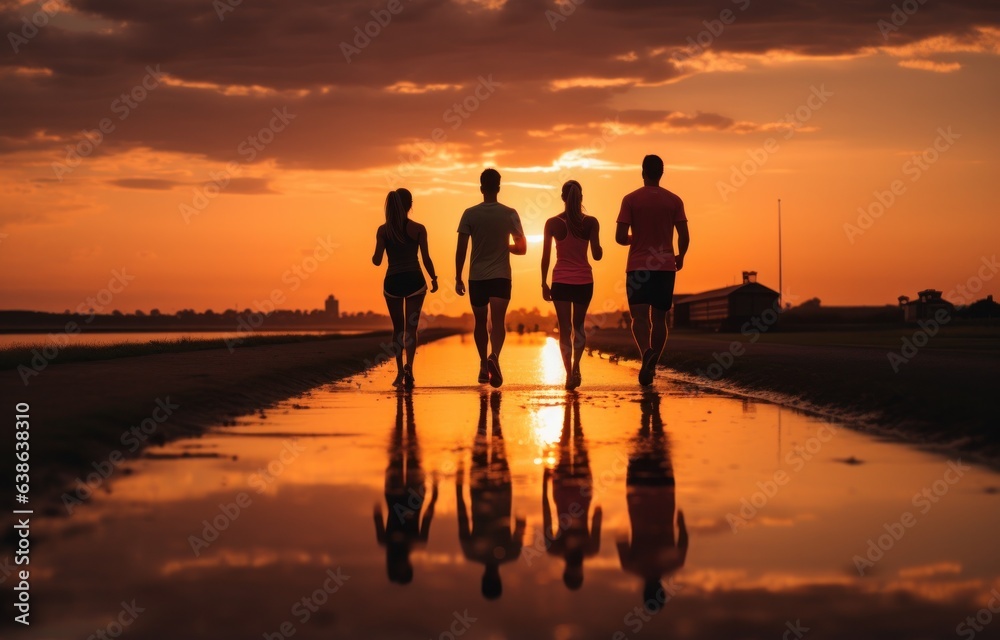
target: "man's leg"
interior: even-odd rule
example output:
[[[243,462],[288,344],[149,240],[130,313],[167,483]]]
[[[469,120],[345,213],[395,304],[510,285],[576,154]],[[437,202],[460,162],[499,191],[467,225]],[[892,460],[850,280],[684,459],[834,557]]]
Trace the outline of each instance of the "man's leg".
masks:
[[[659,309],[655,307],[650,307],[651,321],[650,346],[655,355],[654,363],[658,362],[664,348],[667,337],[667,327],[668,311]]]
[[[488,319],[489,306],[485,305],[480,307],[474,306],[472,308],[475,322],[474,333],[474,339],[480,359],[481,365],[485,366],[488,353],[489,332],[487,327]]]
[[[505,325],[505,319],[507,308],[509,303],[509,299],[491,297],[489,303],[491,324],[490,333],[491,353],[499,357],[505,341],[506,332]]]
[[[640,357],[650,348],[650,305],[646,304],[630,304],[629,307],[631,318],[631,331],[637,347],[639,351]]]

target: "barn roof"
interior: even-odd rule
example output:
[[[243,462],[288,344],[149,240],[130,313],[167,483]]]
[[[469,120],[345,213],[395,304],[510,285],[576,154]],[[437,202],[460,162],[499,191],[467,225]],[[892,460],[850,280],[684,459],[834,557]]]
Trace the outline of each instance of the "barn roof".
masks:
[[[778,292],[758,283],[745,283],[712,290],[696,294],[681,296],[677,296],[676,302],[683,303],[697,302],[714,299],[725,298],[735,292],[743,290],[756,293],[769,293],[778,296]]]

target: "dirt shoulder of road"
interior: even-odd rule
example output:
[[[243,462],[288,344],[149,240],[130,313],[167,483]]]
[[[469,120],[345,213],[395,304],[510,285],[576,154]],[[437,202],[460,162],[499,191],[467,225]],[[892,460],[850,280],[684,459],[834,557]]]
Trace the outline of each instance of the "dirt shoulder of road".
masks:
[[[848,423],[857,428],[934,448],[952,451],[1000,468],[1000,394],[996,393],[1000,370],[1000,332],[994,327],[955,327],[929,339],[921,349],[903,349],[905,339],[913,340],[914,330],[903,328],[877,332],[809,332],[757,334],[757,340],[741,334],[671,332],[660,365],[672,371],[667,375],[728,391],[765,398]],[[593,332],[587,346],[597,351],[637,359],[637,349],[628,330],[613,329]]]
[[[2,447],[8,460],[13,462],[15,449],[14,418],[18,403],[29,404],[30,497],[32,507],[59,511],[58,495],[80,478],[107,470],[110,461],[116,468],[148,447],[178,438],[197,436],[208,428],[286,400],[319,385],[358,374],[386,353],[385,346],[391,339],[389,331],[356,336],[334,336],[302,342],[293,336],[287,344],[254,345],[252,340],[230,351],[219,342],[219,348],[156,354],[60,364],[58,357],[26,385],[16,369],[0,371],[0,403],[11,426]],[[448,329],[430,329],[420,333],[422,344],[458,333]],[[0,477],[8,488],[14,484],[14,463],[3,464]]]

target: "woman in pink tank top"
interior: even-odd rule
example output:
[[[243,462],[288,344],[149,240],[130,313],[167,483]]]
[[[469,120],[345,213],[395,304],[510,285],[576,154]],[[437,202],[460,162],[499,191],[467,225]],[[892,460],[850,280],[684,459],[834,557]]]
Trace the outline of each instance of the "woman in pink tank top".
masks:
[[[554,302],[558,320],[560,347],[567,375],[566,389],[575,389],[581,384],[580,361],[586,344],[585,319],[594,289],[592,269],[587,254],[589,248],[595,260],[601,260],[603,252],[599,239],[599,222],[595,217],[584,214],[582,206],[582,187],[576,180],[569,180],[563,186],[561,195],[566,207],[562,213],[545,221],[542,263],[542,293],[545,300]],[[552,287],[548,283],[548,275],[551,258],[551,247],[554,239],[556,247],[556,261],[552,274]]]

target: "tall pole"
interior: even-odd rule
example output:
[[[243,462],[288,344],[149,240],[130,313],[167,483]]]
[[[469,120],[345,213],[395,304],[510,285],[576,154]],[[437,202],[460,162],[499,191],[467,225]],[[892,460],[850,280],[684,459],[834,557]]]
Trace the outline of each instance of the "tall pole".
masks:
[[[779,272],[779,298],[778,296],[779,310],[784,308],[782,299],[783,295],[783,282],[782,259],[782,249],[781,226],[781,201],[779,197],[778,202],[778,250]]]

